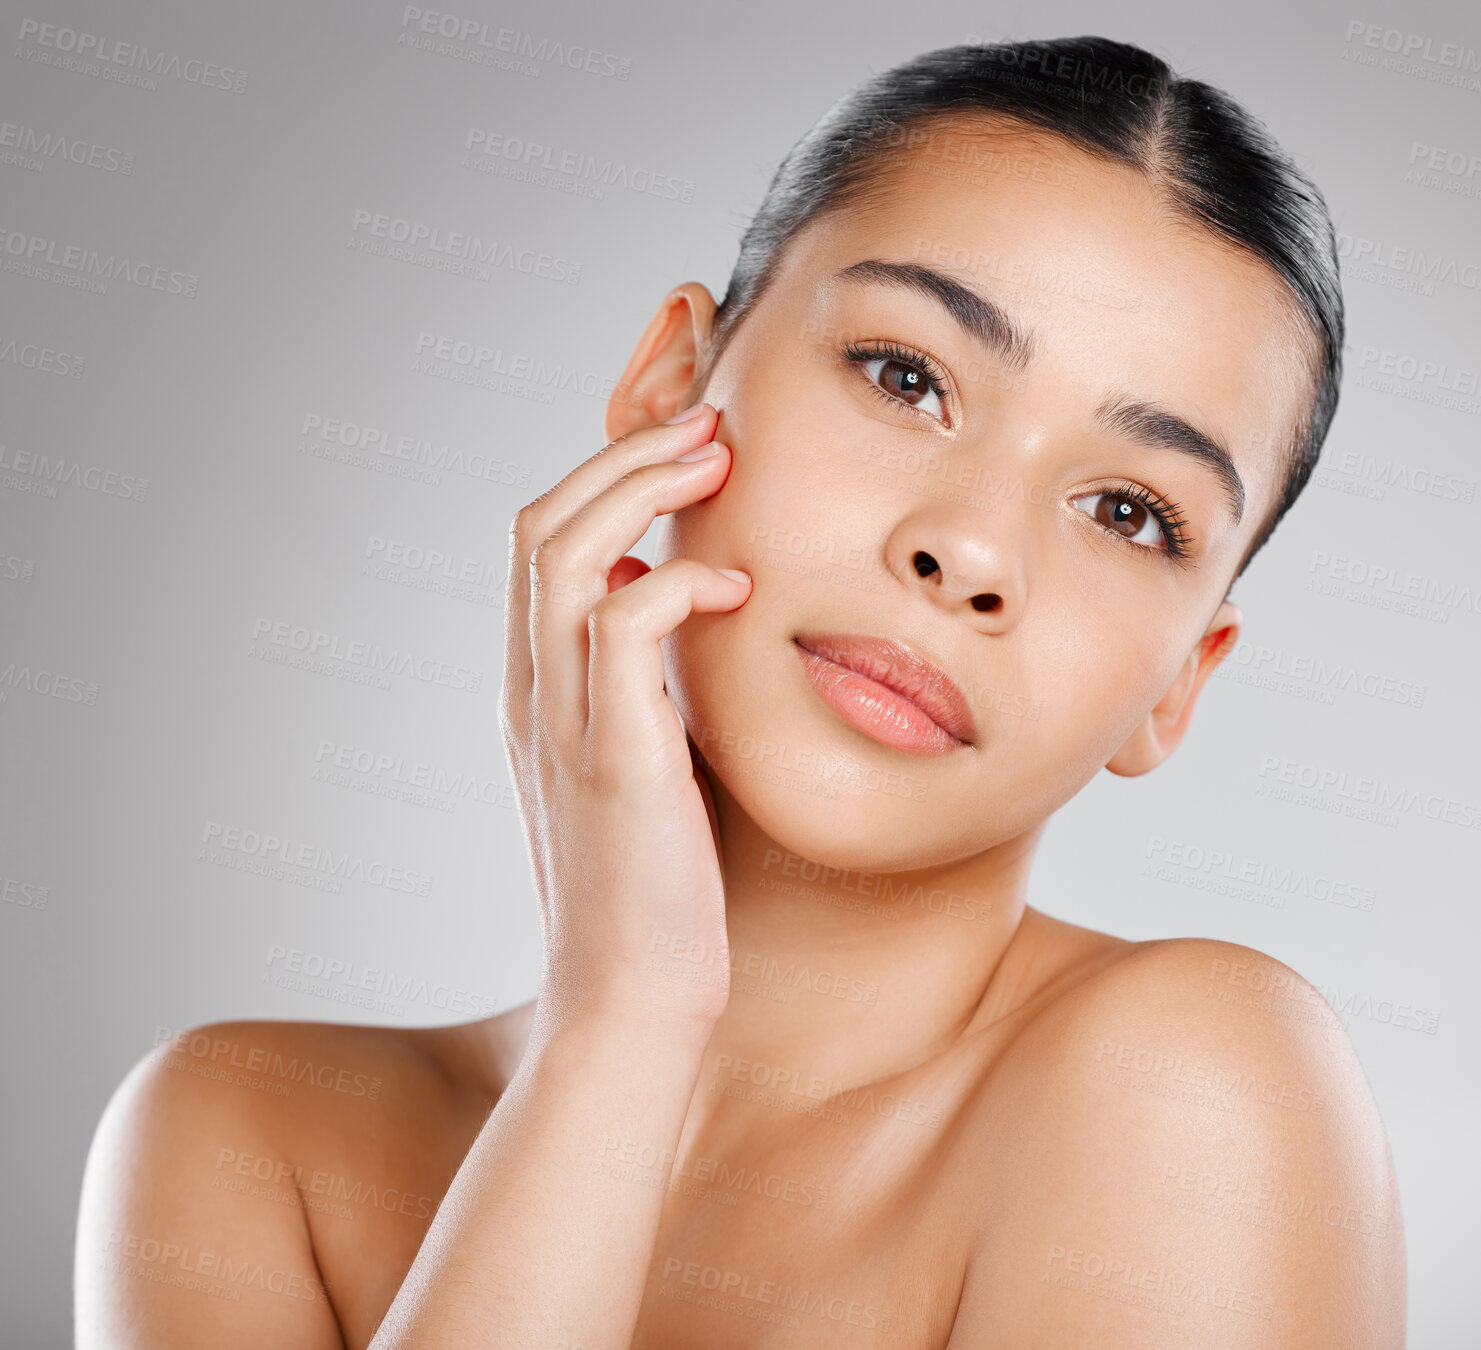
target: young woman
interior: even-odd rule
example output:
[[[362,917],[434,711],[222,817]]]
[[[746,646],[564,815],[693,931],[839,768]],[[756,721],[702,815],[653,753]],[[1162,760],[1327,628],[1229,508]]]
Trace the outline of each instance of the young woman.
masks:
[[[1307,482],[1337,402],[1343,322],[1332,229],[1320,194],[1236,104],[1133,46],[1088,39],[938,50],[869,80],[833,107],[786,158],[745,238],[723,304],[695,282],[668,293],[635,349],[607,413],[608,444],[518,513],[513,523],[501,721],[542,908],[546,958],[538,1000],[479,1022],[422,1030],[257,1022],[209,1025],[161,1047],[132,1071],[101,1120],[84,1181],[76,1262],[78,1337],[82,1347],[759,1347],[1387,1347],[1403,1345],[1406,1282],[1399,1202],[1382,1123],[1350,1042],[1302,977],[1257,951],[1203,938],[1133,942],[1054,920],[1027,904],[1029,868],[1048,819],[1099,771],[1147,774],[1183,741],[1200,691],[1241,630],[1229,589]],[[626,554],[661,519],[656,567]]]

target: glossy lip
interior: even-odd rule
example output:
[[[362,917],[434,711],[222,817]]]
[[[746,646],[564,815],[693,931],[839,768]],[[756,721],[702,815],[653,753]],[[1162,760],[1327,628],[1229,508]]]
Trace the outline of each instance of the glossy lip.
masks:
[[[946,673],[899,641],[862,635],[802,633],[792,639],[801,649],[841,666],[888,689],[916,707],[952,738],[966,745],[974,744],[975,724],[967,700]]]

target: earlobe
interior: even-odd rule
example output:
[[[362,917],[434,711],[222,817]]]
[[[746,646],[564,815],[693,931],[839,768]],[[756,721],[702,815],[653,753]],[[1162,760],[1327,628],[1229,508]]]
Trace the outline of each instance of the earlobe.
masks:
[[[604,433],[608,442],[639,428],[661,422],[688,406],[700,358],[707,348],[717,305],[706,286],[692,281],[676,287],[666,295],[639,340],[608,402],[604,422]]]
[[[1199,694],[1211,673],[1236,645],[1242,628],[1243,614],[1232,601],[1224,600],[1220,605],[1204,634],[1164,696],[1106,764],[1108,770],[1121,776],[1139,776],[1158,766],[1173,753],[1186,735]]]

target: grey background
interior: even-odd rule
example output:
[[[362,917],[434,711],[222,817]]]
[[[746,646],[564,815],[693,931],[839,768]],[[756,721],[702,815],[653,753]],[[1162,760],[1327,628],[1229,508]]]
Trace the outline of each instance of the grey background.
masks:
[[[33,468],[0,470],[0,864],[6,1095],[0,1301],[7,1347],[68,1344],[72,1247],[80,1173],[97,1117],[120,1078],[164,1030],[235,1017],[430,1024],[532,997],[538,965],[536,910],[497,727],[506,527],[514,512],[600,446],[603,397],[665,290],[693,278],[721,295],[741,229],[783,152],[846,87],[917,52],[962,41],[1100,33],[1142,44],[1243,101],[1315,176],[1350,247],[1384,250],[1378,265],[1348,268],[1349,374],[1320,475],[1234,592],[1249,626],[1177,756],[1143,780],[1101,775],[1051,823],[1031,899],[1050,913],[1134,938],[1200,933],[1251,945],[1293,965],[1333,998],[1373,1084],[1394,1148],[1407,1226],[1413,1347],[1475,1344],[1477,832],[1412,810],[1382,824],[1344,814],[1340,789],[1315,802],[1271,797],[1272,761],[1481,809],[1476,692],[1481,612],[1451,599],[1418,616],[1382,606],[1383,587],[1356,580],[1335,596],[1311,587],[1320,553],[1449,589],[1480,588],[1477,395],[1445,407],[1438,377],[1382,380],[1385,359],[1477,372],[1481,233],[1481,23],[1471,5],[1133,4],[751,4],[721,12],[687,4],[494,6],[464,0],[450,13],[599,53],[594,72],[535,56],[512,70],[414,46],[400,5],[259,3],[231,10],[180,4],[5,5],[0,72],[1,236],[79,246],[164,269],[160,290],[114,279],[100,295],[0,265],[0,418],[5,466],[36,455],[148,481],[143,497],[45,480]],[[576,285],[498,268],[483,280],[354,249],[357,209],[468,232],[581,263]],[[251,646],[258,620],[304,625],[483,672],[476,693],[402,675],[382,689],[273,662]],[[425,875],[425,895],[349,880],[337,895],[233,869],[203,846],[211,822],[261,831]],[[683,201],[609,185],[599,197],[465,167],[468,130],[489,130],[674,179]],[[151,88],[49,63],[28,19],[246,72],[240,93],[161,73]],[[304,452],[313,415],[507,461],[513,484],[445,470],[432,482],[393,476],[374,445],[357,464]],[[1209,888],[1217,869],[1187,867],[1171,881],[1143,869],[1177,843],[1374,890],[1371,912],[1274,886],[1252,901]],[[479,789],[449,810],[377,793],[393,773],[326,781],[324,743],[430,765]],[[283,987],[278,947],[426,981],[427,994],[357,1007],[344,978],[307,990]],[[419,333],[495,348],[508,375],[483,388],[416,369]],[[380,577],[367,553],[377,538],[447,555],[475,583],[465,596],[437,593],[414,566]],[[1469,485],[1469,503],[1364,481],[1355,456]],[[1409,690],[1404,701],[1273,672],[1313,660]],[[15,127],[62,138],[95,164],[24,152]],[[1415,143],[1463,152],[1460,171],[1414,176]],[[1409,36],[1430,44],[1407,68],[1381,64]],[[1456,266],[1427,280],[1396,248]],[[47,697],[38,671],[78,681]]]

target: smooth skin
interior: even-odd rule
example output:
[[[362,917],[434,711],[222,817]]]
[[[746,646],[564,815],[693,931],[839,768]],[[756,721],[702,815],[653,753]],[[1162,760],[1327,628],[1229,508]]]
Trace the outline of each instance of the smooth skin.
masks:
[[[80,1347],[627,1347],[888,1346],[953,1350],[1396,1347],[1405,1343],[1405,1239],[1382,1119],[1347,1035],[1306,980],[1261,952],[1204,938],[1133,942],[1061,922],[1026,904],[1032,856],[1050,816],[1098,772],[1149,773],[1178,748],[1207,679],[1241,631],[1227,588],[1279,484],[1276,448],[1308,395],[1305,341],[1273,274],[1172,213],[1145,178],[1054,141],[975,120],[928,144],[869,208],[810,223],[707,379],[716,300],[695,282],[669,293],[638,343],[606,415],[610,443],[520,512],[513,523],[501,721],[541,906],[546,958],[538,1000],[478,1022],[421,1030],[265,1022],[217,1023],[140,1061],[108,1104],[87,1163],[75,1263]],[[806,681],[791,638],[801,631],[853,632],[906,640],[965,689],[978,724],[974,744],[937,758],[886,748],[832,712]],[[1031,358],[1013,368],[977,344],[927,295],[828,278],[866,259],[925,263],[994,300],[1034,336]],[[1247,498],[1237,521],[1206,464],[1099,428],[1090,413],[1108,391],[1159,402],[1229,446]],[[1180,504],[1189,557],[1173,562],[1155,520],[1126,537],[1097,511],[1129,482]],[[928,354],[945,379],[939,398],[888,361],[848,359],[842,344],[880,339]],[[1055,173],[965,172],[958,147],[970,140]],[[656,520],[655,567],[629,555]]]

